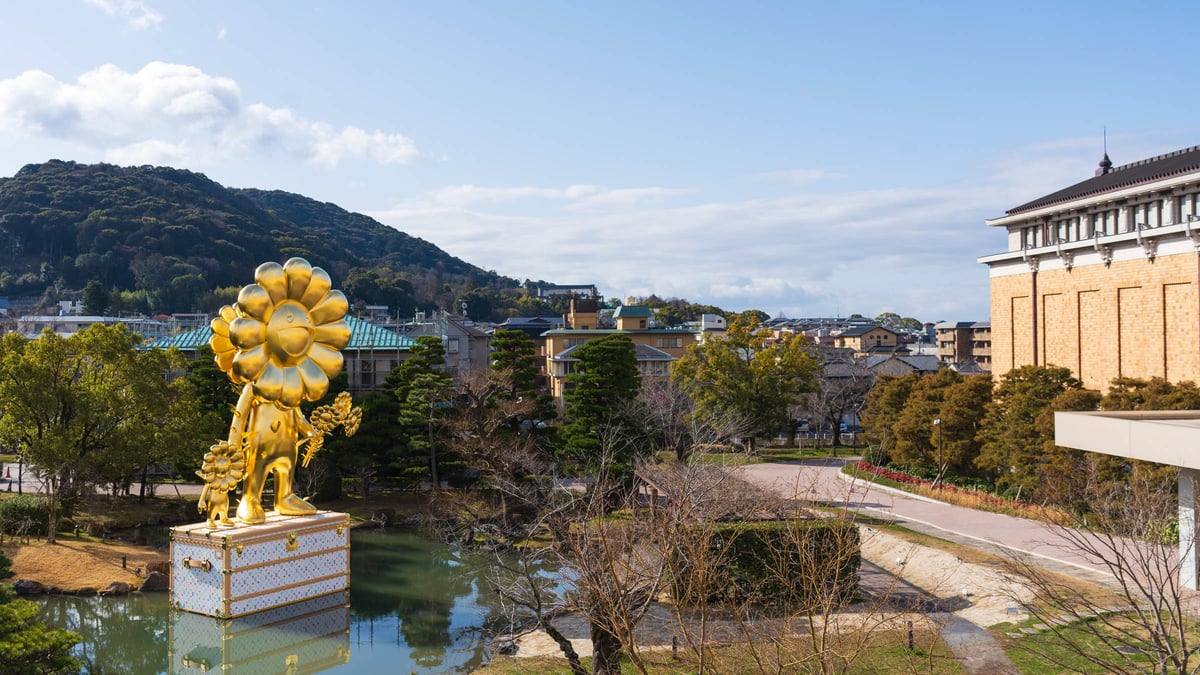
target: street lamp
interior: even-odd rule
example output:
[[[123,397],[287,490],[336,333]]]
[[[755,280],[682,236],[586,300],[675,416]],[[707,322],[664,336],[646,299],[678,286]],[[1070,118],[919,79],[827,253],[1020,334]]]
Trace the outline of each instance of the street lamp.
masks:
[[[940,484],[944,471],[942,447],[942,437],[941,418],[934,418],[933,423],[937,430],[938,439],[937,446],[938,453],[937,458],[937,473],[932,487],[935,489],[940,489]]]

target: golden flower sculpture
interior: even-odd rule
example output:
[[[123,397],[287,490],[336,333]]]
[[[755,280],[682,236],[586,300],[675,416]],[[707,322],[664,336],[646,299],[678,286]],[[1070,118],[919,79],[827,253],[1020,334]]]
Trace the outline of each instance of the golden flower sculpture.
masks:
[[[316,513],[316,508],[293,493],[293,483],[299,448],[306,441],[319,447],[322,436],[305,418],[298,407],[301,402],[319,400],[328,390],[329,380],[341,371],[343,360],[340,351],[350,342],[350,328],[344,320],[349,304],[341,291],[332,290],[329,274],[300,258],[293,258],[281,265],[273,262],[260,265],[255,272],[255,283],[242,288],[234,305],[223,307],[211,324],[213,335],[210,341],[218,365],[242,390],[229,430],[227,446],[245,458],[245,484],[236,519],[247,525],[265,522],[262,495],[268,476],[274,476],[276,513],[294,516]],[[206,473],[206,492],[220,493]]]
[[[287,407],[321,398],[327,391],[329,380],[341,371],[343,360],[340,352],[349,342],[350,330],[344,319],[349,305],[343,293],[331,289],[330,277],[325,271],[300,258],[292,258],[282,265],[273,262],[260,265],[255,272],[255,284],[244,286],[235,305],[223,307],[211,326],[214,334],[210,341],[218,365],[237,384],[252,383],[254,394],[260,400],[278,402]]]
[[[358,407],[352,407],[352,398],[347,392],[341,392],[336,396],[333,404],[315,408],[310,415],[310,422],[316,433],[308,442],[305,455],[302,460],[302,466],[307,467],[315,453],[323,447],[324,440],[338,425],[342,425],[345,436],[350,437],[355,436],[362,419],[362,409]]]
[[[195,473],[207,482],[198,503],[198,510],[202,513],[207,513],[209,527],[215,527],[217,522],[227,526],[233,524],[228,515],[228,493],[234,490],[245,474],[244,454],[239,447],[232,446],[226,441],[220,441],[210,447],[210,451],[204,455],[201,469]],[[249,439],[243,439],[248,443]]]

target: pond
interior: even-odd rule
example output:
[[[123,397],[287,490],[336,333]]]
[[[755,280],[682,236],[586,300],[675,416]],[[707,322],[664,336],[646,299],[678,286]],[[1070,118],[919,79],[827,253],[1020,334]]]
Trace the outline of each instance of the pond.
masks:
[[[305,609],[300,617],[267,617],[238,619],[223,627],[217,620],[171,610],[166,593],[120,598],[51,597],[46,599],[40,617],[51,626],[80,632],[84,641],[75,648],[88,673],[198,673],[233,662],[232,672],[456,673],[469,671],[487,662],[487,620],[501,616],[489,580],[489,558],[482,554],[468,553],[410,532],[391,530],[354,530],[351,537],[351,574],[349,611],[341,601]]]

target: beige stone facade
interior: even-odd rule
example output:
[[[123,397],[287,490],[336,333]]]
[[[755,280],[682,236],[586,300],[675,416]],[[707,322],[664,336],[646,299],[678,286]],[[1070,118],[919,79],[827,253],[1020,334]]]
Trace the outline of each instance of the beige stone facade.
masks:
[[[1173,381],[1200,381],[1200,159],[1199,147],[1113,169],[1103,166],[1095,178],[1013,210],[987,224],[1008,227],[1010,251],[979,259],[990,267],[993,372],[1000,374],[1027,364],[1067,366],[1089,388],[1106,391],[1114,377],[1161,377]]]

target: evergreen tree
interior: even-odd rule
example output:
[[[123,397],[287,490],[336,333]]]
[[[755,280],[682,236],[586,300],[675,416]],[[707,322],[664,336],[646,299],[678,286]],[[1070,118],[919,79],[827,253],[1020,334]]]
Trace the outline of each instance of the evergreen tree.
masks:
[[[438,337],[421,335],[412,347],[411,356],[394,369],[387,379],[398,405],[396,421],[399,425],[397,431],[406,444],[406,450],[400,460],[402,475],[427,477],[436,488],[453,468],[447,465],[452,459],[448,454],[449,448],[444,436],[444,420],[453,404],[452,378],[445,370],[445,349]]]
[[[606,469],[622,476],[632,473],[636,450],[622,430],[627,429],[629,420],[624,410],[635,401],[641,384],[640,375],[637,369],[635,345],[627,336],[617,333],[582,344],[571,354],[576,360],[574,372],[567,376],[567,388],[564,394],[568,422],[563,431],[566,454],[588,471]]]
[[[903,411],[907,400],[913,387],[920,377],[916,373],[902,376],[881,375],[866,397],[866,403],[861,415],[866,436],[871,446],[871,462],[882,465],[891,461],[896,442],[896,438],[893,427]]]
[[[71,649],[81,639],[79,635],[64,630],[50,630],[36,618],[39,608],[39,604],[17,598],[10,588],[0,586],[0,672],[16,675],[24,674],[77,673],[83,664],[69,654]],[[12,577],[11,560],[0,551],[0,580]]]
[[[1082,388],[1080,381],[1073,377],[1069,368],[1030,365],[1012,370],[1002,376],[994,392],[993,401],[988,405],[981,426],[982,443],[976,465],[994,478],[997,488],[1027,495],[1038,488],[1044,474],[1042,465],[1047,458],[1043,451],[1047,440],[1053,440],[1038,424],[1039,418],[1058,396],[1069,390]]]
[[[538,387],[537,344],[522,330],[496,330],[490,343],[492,360],[490,367],[492,372],[507,378],[508,388],[504,395],[509,400],[526,400],[534,402],[529,418],[542,421],[552,419],[557,416],[553,399]],[[523,420],[514,417],[513,421],[514,429]]]

